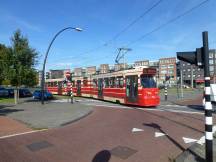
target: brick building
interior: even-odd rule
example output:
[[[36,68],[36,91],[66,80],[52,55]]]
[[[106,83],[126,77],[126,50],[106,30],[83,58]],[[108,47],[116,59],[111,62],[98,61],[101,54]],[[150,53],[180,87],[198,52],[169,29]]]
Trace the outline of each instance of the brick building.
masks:
[[[109,64],[101,64],[100,67],[100,72],[101,74],[106,73],[110,72],[109,71]]]
[[[140,66],[149,66],[149,60],[143,60],[141,61],[135,61],[134,65],[135,67]]]
[[[189,63],[183,61],[179,61],[177,64],[177,75],[180,80],[180,69],[182,72],[182,76],[183,84],[191,85],[191,84],[193,80],[193,85],[195,86],[200,83],[204,83],[204,71],[203,69]],[[210,74],[212,82],[216,82],[216,65],[215,67],[216,59],[216,51],[215,49],[211,49],[209,55],[209,66]]]
[[[181,72],[182,70],[182,78],[183,84],[190,85],[191,85],[191,81],[193,81],[193,84],[196,85],[197,83],[201,83],[204,82],[204,73],[203,69],[200,68],[194,65],[192,65],[189,63],[183,61],[179,61],[177,64],[177,77],[179,78],[178,80],[182,79],[181,78],[180,70]]]
[[[92,67],[87,67],[86,70],[86,74],[88,75],[92,75],[96,74],[96,66],[90,66]]]
[[[80,68],[74,68],[73,75],[76,76],[82,76],[82,70],[84,69]]]
[[[160,58],[159,61],[159,67],[158,82],[159,84],[163,84],[164,80],[165,82],[165,77],[168,76],[170,77],[169,83],[171,84],[175,84],[176,82],[176,57],[171,57],[169,58]]]
[[[114,71],[116,71],[123,70],[128,68],[128,65],[125,63],[126,64],[122,63],[118,63],[120,64],[115,64],[114,67]]]
[[[49,73],[50,79],[64,78],[65,77],[65,73],[68,72],[70,72],[70,69],[63,69],[59,70],[50,70]]]

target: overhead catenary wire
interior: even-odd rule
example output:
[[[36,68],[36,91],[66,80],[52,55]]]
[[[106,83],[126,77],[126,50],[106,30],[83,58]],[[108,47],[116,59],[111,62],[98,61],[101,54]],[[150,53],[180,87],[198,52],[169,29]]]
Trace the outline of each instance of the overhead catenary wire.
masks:
[[[155,8],[163,1],[165,0],[160,0],[155,3],[143,13],[133,20],[120,31],[116,34],[109,40],[102,44],[94,48],[88,50],[79,54],[79,56],[87,54],[100,50],[100,49],[109,45],[110,45],[110,43],[114,41],[130,28],[139,21],[145,16],[149,13]]]
[[[113,41],[117,39],[119,37],[130,28],[140,20],[146,15],[160,4],[163,0],[160,0],[158,1],[152,5],[152,6],[139,16],[126,26],[124,27],[126,28],[124,28],[119,32],[115,35],[114,36],[111,40],[107,41],[106,45],[107,44],[108,44]]]
[[[187,10],[186,11],[171,19],[161,25],[160,25],[149,32],[146,33],[137,39],[128,43],[128,44],[123,47],[132,47],[130,46],[136,43],[150,35],[160,30],[166,26],[174,22],[188,14],[200,7],[209,1],[211,0],[205,0]],[[103,56],[103,58],[105,58],[109,56],[110,56],[110,54],[106,56]]]
[[[209,1],[210,0],[205,0],[200,3],[196,5],[175,17],[169,20],[161,25],[160,25],[149,32],[146,33],[137,39],[130,42],[123,47],[128,47],[136,43],[137,43],[148,36],[160,30],[166,26],[174,22],[188,14],[200,7]],[[115,40],[117,38],[123,33],[130,28],[127,29],[127,25],[123,30],[118,33],[110,40],[106,43],[102,45],[92,49],[86,52],[81,53],[80,55],[85,55],[85,54],[93,52],[98,50],[102,48],[107,46],[111,41],[111,40]],[[132,24],[131,26],[137,22],[139,20],[144,16],[143,14],[138,17],[129,24],[128,27],[131,23]],[[152,7],[154,6],[155,6],[154,8],[162,1],[158,1],[158,2],[145,12],[146,13],[145,15],[150,12],[153,8]],[[105,58],[111,55],[109,54],[110,55],[103,56],[100,58]],[[88,62],[90,61],[86,61],[84,62]],[[137,18],[137,21],[136,20]]]
[[[172,23],[186,15],[190,13],[196,9],[200,7],[209,1],[210,0],[205,0],[200,3],[194,6],[181,14],[169,20],[163,24],[155,28],[149,32],[146,33],[137,39],[128,43],[126,46],[129,46],[136,43],[137,42],[138,42],[148,36],[154,33],[168,25]]]

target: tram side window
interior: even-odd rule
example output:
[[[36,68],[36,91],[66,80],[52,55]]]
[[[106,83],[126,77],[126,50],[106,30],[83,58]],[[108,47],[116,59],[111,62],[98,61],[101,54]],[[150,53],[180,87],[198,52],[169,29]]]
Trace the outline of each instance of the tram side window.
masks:
[[[109,78],[104,78],[104,87],[107,88],[109,87]]]
[[[141,78],[141,84],[143,88],[155,88],[156,87],[156,83],[153,77],[154,76],[148,75],[142,75]]]
[[[115,86],[115,77],[111,77],[109,80],[110,86],[110,88],[114,88]]]
[[[48,87],[51,87],[51,82],[48,82]]]
[[[123,88],[124,84],[124,78],[122,77],[117,77],[116,80],[116,87],[119,88]]]
[[[96,88],[97,86],[97,79],[93,79],[93,87]]]

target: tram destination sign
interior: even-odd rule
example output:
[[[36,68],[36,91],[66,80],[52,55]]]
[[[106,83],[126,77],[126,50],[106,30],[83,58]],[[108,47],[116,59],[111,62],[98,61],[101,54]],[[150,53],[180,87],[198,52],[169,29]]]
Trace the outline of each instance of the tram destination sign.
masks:
[[[156,74],[156,69],[154,68],[144,68],[143,70],[143,74]]]

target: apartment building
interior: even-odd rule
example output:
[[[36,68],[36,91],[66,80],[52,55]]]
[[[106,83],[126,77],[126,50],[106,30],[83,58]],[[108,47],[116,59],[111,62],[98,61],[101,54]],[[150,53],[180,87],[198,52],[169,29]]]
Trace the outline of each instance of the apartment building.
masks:
[[[142,66],[149,66],[149,60],[143,60],[141,61],[135,61],[134,65],[135,67]]]
[[[100,73],[102,74],[110,72],[109,71],[109,64],[101,64],[100,67]]]
[[[179,61],[177,64],[177,76],[180,80],[181,75],[180,74],[180,70],[182,73],[182,80],[184,84],[185,84],[191,85],[192,81],[194,86],[195,85],[196,86],[197,84],[204,83],[204,72],[203,68],[199,68],[198,66],[192,65],[189,63],[183,61]],[[215,67],[216,59],[216,51],[215,49],[211,49],[209,53],[209,66],[211,81],[215,83],[216,83],[216,65]]]
[[[87,67],[86,70],[86,75],[92,75],[96,74],[96,66],[90,66],[92,67]]]
[[[170,84],[175,84],[176,82],[176,57],[171,57],[167,58],[160,58],[159,61],[159,67],[158,82],[159,84],[163,84],[165,80],[166,76],[170,77],[170,80],[167,82]]]

